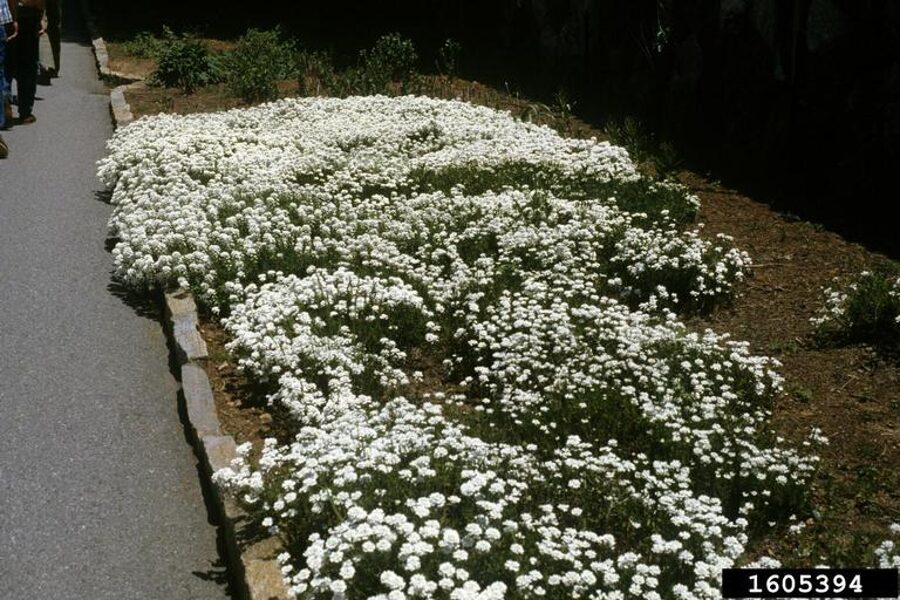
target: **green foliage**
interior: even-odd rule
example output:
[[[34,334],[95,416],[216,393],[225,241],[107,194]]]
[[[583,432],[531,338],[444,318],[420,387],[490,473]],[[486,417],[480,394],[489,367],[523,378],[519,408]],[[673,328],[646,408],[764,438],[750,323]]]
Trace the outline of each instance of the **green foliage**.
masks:
[[[163,26],[162,35],[158,35],[148,32],[139,32],[133,39],[128,41],[123,44],[123,48],[126,53],[132,56],[140,58],[155,58],[161,55],[163,51],[168,47],[173,40],[177,40],[178,36],[167,26]]]
[[[683,167],[683,160],[673,145],[669,142],[663,142],[653,158],[658,175],[665,178],[673,175]]]
[[[336,70],[331,56],[323,52],[316,52],[303,50],[296,54],[296,70],[298,82],[298,94],[302,96],[312,96],[321,94],[326,90],[330,91],[337,87],[336,83],[340,76]]]
[[[462,52],[462,48],[461,44],[449,37],[441,46],[438,50],[436,65],[438,72],[447,77],[456,77],[458,73],[460,56]]]
[[[294,76],[297,68],[296,59],[297,50],[293,43],[281,39],[280,29],[263,31],[251,29],[239,39],[236,48],[224,55],[221,62],[224,79],[233,93],[248,102],[274,100],[278,95],[277,82]]]
[[[560,87],[554,95],[554,102],[553,109],[554,111],[560,119],[567,120],[572,116],[572,112],[575,102],[571,100],[565,88]]]
[[[612,120],[604,127],[611,142],[627,149],[633,160],[637,163],[646,163],[652,165],[658,176],[665,178],[673,175],[684,166],[684,162],[672,143],[666,141],[658,143],[653,133],[647,130],[645,126],[636,119],[630,116],[620,120]]]
[[[400,93],[406,93],[416,74],[416,65],[418,61],[418,57],[413,41],[396,33],[392,33],[379,38],[371,50],[360,52],[360,68],[354,73],[352,69],[348,74],[355,82],[361,93],[388,93],[392,92],[390,84],[396,83],[400,85]]]
[[[218,69],[207,47],[201,42],[188,36],[173,36],[159,52],[157,69],[151,77],[154,82],[163,86],[180,88],[184,93],[189,93],[200,87],[219,81]]]
[[[871,343],[890,350],[900,350],[900,276],[895,272],[878,271],[872,272],[866,271],[844,286],[834,286],[826,290],[826,300],[825,305],[813,321],[820,336],[828,339],[840,341]]]
[[[681,226],[692,222],[696,217],[699,202],[681,185],[665,182],[655,182],[649,179],[619,180],[583,175],[571,175],[547,166],[521,162],[511,162],[499,165],[484,165],[472,164],[449,167],[439,170],[414,170],[410,175],[410,180],[415,188],[424,192],[441,191],[448,193],[455,186],[462,185],[469,194],[478,195],[491,191],[498,192],[508,188],[517,189],[527,188],[548,190],[558,197],[589,202],[603,202],[611,204],[635,215],[635,220],[651,227],[659,223],[671,223]]]
[[[895,281],[889,278],[883,273],[873,273],[869,276],[860,278],[856,289],[850,294],[847,305],[846,318],[849,333],[859,339],[900,341],[900,324],[897,320],[900,315],[900,294]]]
[[[378,39],[372,49],[360,53],[358,66],[338,71],[332,59],[327,53],[306,51],[299,52],[294,60],[301,95],[314,95],[325,94],[338,97],[361,95],[408,93],[413,89],[418,80],[416,68],[418,57],[413,42],[395,33]]]
[[[625,117],[622,121],[616,120],[610,121],[605,128],[611,142],[627,149],[632,158],[637,162],[643,162],[649,158],[653,152],[654,144],[653,137],[639,121],[632,117]]]

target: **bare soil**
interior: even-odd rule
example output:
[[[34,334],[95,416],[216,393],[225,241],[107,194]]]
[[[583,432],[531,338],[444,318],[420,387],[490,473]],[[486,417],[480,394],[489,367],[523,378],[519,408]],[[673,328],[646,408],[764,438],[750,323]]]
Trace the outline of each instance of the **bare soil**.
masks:
[[[134,57],[125,51],[122,43],[115,43],[107,41],[106,44],[109,57],[108,67],[112,70],[118,72],[136,76],[142,78],[149,77],[156,67],[155,59]]]
[[[823,562],[834,565],[861,566],[872,547],[886,536],[886,526],[900,519],[900,364],[869,346],[830,347],[816,339],[809,321],[823,301],[821,290],[836,276],[847,277],[886,263],[887,259],[810,223],[791,220],[740,194],[714,185],[693,174],[683,172],[681,180],[699,194],[702,204],[700,219],[707,233],[723,232],[734,237],[736,246],[750,253],[756,266],[734,303],[693,324],[732,334],[735,338],[749,341],[754,351],[781,360],[786,392],[775,403],[773,423],[775,431],[789,439],[801,440],[813,426],[821,428],[832,442],[821,452],[822,466],[812,490],[812,514],[817,515],[798,536],[779,531],[760,543],[756,551],[790,558],[799,566]]]

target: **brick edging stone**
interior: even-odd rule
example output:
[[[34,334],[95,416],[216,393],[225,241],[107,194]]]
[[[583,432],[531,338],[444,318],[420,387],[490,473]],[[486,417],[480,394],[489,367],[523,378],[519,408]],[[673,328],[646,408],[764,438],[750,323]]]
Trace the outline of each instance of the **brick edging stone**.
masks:
[[[229,564],[235,579],[242,588],[237,593],[249,600],[285,600],[289,597],[276,556],[284,549],[278,538],[270,537],[248,544],[242,542],[247,536],[249,518],[234,502],[231,497],[212,480],[212,473],[229,466],[237,456],[235,440],[230,436],[223,434],[216,410],[213,393],[206,371],[207,349],[198,329],[198,318],[196,304],[190,291],[181,289],[165,293],[166,315],[166,330],[170,336],[179,365],[182,393],[193,446],[202,466],[202,472],[211,490],[225,538]]]
[[[142,81],[142,77],[136,75],[118,72],[109,68],[109,56],[106,44],[100,33],[91,9],[89,0],[81,0],[82,13],[91,40],[97,68],[102,78],[122,84],[112,90],[110,94],[110,106],[115,124],[117,128],[130,124],[134,119],[133,115],[127,102],[124,93],[128,86]]]
[[[128,84],[140,81],[144,78],[142,76],[113,70],[109,68],[109,56],[106,44],[100,33],[91,9],[89,0],[81,0],[82,14],[88,30],[91,39],[96,61],[97,67],[102,78],[114,81],[123,84]]]
[[[230,436],[223,434],[216,410],[213,393],[206,371],[207,347],[200,333],[196,303],[190,290],[176,290],[164,294],[166,309],[165,329],[171,340],[176,356],[190,435],[207,486],[212,492],[213,500],[224,535],[228,566],[239,589],[235,590],[238,597],[247,600],[285,600],[289,597],[276,556],[284,550],[279,538],[271,537],[247,543],[249,522],[248,516],[212,479],[212,474],[230,465],[237,456],[235,440]],[[99,34],[87,0],[81,0],[82,10],[91,38],[98,69],[102,77],[116,81],[139,82],[140,77],[119,73],[108,68],[108,53],[105,42]],[[117,129],[130,124],[134,118],[124,94],[129,84],[115,87],[110,94],[110,105],[114,124]]]

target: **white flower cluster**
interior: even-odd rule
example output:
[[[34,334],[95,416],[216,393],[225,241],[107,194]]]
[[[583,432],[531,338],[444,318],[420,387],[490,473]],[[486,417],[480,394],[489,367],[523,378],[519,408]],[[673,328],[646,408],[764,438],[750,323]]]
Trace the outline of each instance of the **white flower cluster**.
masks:
[[[829,287],[823,289],[824,299],[823,305],[809,321],[818,331],[835,333],[849,331],[860,324],[853,321],[858,318],[857,311],[852,309],[854,304],[860,305],[865,304],[869,306],[868,312],[875,313],[892,309],[896,315],[892,321],[900,331],[900,277],[893,279],[868,271],[863,271],[854,280],[846,282],[836,278]],[[874,315],[866,315],[872,319]]]
[[[716,247],[673,227],[668,210],[683,213],[696,208],[696,199],[674,186],[641,182],[625,150],[605,143],[564,139],[549,129],[517,121],[507,114],[463,103],[411,97],[395,99],[371,98],[288,100],[252,109],[186,117],[162,116],[141,120],[117,133],[99,170],[101,179],[113,188],[110,232],[120,240],[113,251],[117,277],[132,285],[190,284],[207,300],[227,282],[272,269],[301,273],[306,266],[355,261],[354,267],[389,267],[430,281],[461,266],[455,256],[436,257],[458,247],[463,258],[476,258],[503,235],[518,253],[507,258],[515,263],[542,249],[521,239],[551,234],[557,246],[542,253],[546,259],[562,259],[585,250],[591,254],[569,259],[609,263],[626,293],[649,295],[645,284],[655,276],[664,276],[688,301],[725,295],[742,273],[746,255]],[[633,207],[662,211],[663,217],[651,220]],[[646,201],[658,197],[667,204],[661,207]],[[515,189],[499,201],[495,195]]]
[[[750,355],[747,346],[710,333],[692,334],[671,311],[700,309],[728,296],[746,268],[748,256],[683,228],[698,201],[679,187],[640,179],[624,150],[597,141],[575,141],[486,108],[422,97],[291,100],[218,114],[143,119],[116,133],[99,174],[113,189],[116,274],[130,285],[190,285],[222,318],[241,366],[270,388],[275,413],[298,432],[287,444],[268,439],[257,462],[245,446],[239,461],[217,474],[264,524],[286,540],[282,571],[296,598],[323,598],[718,598],[718,573],[741,559],[751,529],[793,511],[817,462],[814,456],[787,448],[767,430],[770,401],[781,385],[773,361]],[[823,441],[816,431],[807,445]]]
[[[900,523],[894,523],[889,527],[892,539],[885,540],[876,548],[875,553],[880,568],[891,568],[900,569]]]

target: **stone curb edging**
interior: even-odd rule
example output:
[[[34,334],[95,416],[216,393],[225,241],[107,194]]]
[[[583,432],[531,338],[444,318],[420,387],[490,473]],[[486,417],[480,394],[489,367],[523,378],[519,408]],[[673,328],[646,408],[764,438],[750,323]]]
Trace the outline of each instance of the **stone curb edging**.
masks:
[[[143,78],[137,75],[116,71],[109,68],[109,53],[105,42],[100,34],[91,10],[89,4],[89,0],[81,0],[82,13],[91,39],[97,66],[102,78],[121,84],[128,84],[137,82],[142,80]]]
[[[134,119],[129,106],[123,93],[128,86],[142,81],[142,77],[112,70],[108,68],[109,58],[107,46],[98,29],[89,4],[89,0],[81,0],[82,13],[91,40],[96,63],[101,78],[122,84],[111,91],[110,98],[110,105],[114,120],[117,128],[130,124]]]
[[[282,576],[280,565],[274,557],[284,549],[279,539],[271,537],[246,545],[241,542],[246,539],[249,525],[247,516],[212,479],[212,473],[229,466],[237,456],[235,440],[230,436],[222,433],[209,380],[206,373],[207,347],[199,332],[197,309],[192,293],[183,289],[165,293],[166,315],[166,329],[171,337],[180,370],[182,394],[193,445],[202,465],[202,471],[209,484],[225,535],[229,566],[242,588],[238,593],[249,600],[285,600],[289,597]]]
[[[212,480],[213,473],[230,465],[237,456],[235,441],[230,435],[223,435],[216,410],[213,393],[205,368],[208,357],[206,344],[199,332],[199,320],[193,295],[187,289],[164,293],[166,309],[165,329],[172,342],[180,372],[181,390],[192,443],[201,467],[206,486],[211,490],[217,516],[225,538],[226,559],[234,581],[238,588],[235,592],[238,598],[249,600],[285,600],[289,598],[276,556],[284,550],[279,538],[271,537],[249,543],[249,519],[225,491]],[[110,105],[114,125],[118,129],[131,123],[135,119],[123,92],[130,86],[142,79],[108,69],[108,51],[93,19],[88,0],[81,0],[82,12],[90,34],[99,72],[102,78],[131,82],[113,89],[110,94]]]
[[[130,86],[126,85],[122,85],[113,89],[110,94],[110,108],[112,112],[114,121],[117,129],[129,125],[134,119],[130,107],[125,98],[124,91]]]

